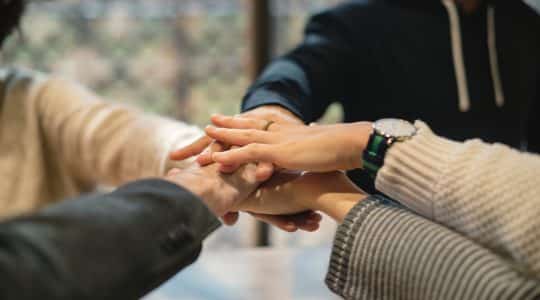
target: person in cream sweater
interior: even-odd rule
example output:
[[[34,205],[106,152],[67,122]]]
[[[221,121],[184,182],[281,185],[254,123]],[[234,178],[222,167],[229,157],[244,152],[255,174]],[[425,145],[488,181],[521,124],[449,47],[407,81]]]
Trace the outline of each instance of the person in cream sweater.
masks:
[[[201,135],[200,129],[182,122],[141,112],[134,108],[105,102],[95,94],[75,82],[56,76],[48,76],[34,71],[19,69],[0,69],[0,176],[5,179],[0,183],[0,217],[6,217],[36,210],[50,203],[92,191],[99,185],[117,186],[136,179],[162,176],[172,167],[183,168],[189,163],[185,161],[172,163],[168,159],[169,150],[192,141]]]

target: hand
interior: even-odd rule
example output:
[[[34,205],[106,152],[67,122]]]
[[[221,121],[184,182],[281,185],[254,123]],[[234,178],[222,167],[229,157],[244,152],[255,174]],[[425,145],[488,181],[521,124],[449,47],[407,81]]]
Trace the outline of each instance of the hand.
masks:
[[[299,125],[292,125],[272,124],[267,131],[258,130],[265,121],[240,117],[230,117],[217,115],[212,117],[212,122],[219,127],[207,126],[206,131],[207,135],[221,142],[233,145],[244,146],[240,148],[212,154],[212,158],[215,162],[227,165],[240,165],[250,162],[268,162],[285,169],[294,170],[304,170],[318,172],[325,172],[337,170],[347,170],[361,167],[361,156],[372,131],[371,123],[363,122],[344,124],[307,126]]]
[[[258,184],[254,177],[255,169],[255,165],[248,165],[243,167],[233,174],[221,174],[215,164],[203,167],[194,164],[190,167],[182,170],[178,169],[171,170],[167,175],[166,179],[174,183],[182,186],[201,198],[204,202],[216,216],[222,217],[225,224],[232,225],[238,220],[238,212],[231,212],[255,190]],[[312,212],[304,212],[299,214],[291,215],[278,216],[259,214],[253,214],[254,217],[264,222],[268,223],[286,231],[293,232],[299,229],[307,231],[316,231],[322,218],[319,214]]]
[[[212,158],[213,153],[225,151],[229,149],[228,145],[218,142],[208,136],[205,136],[188,146],[170,153],[171,160],[183,160],[193,156],[199,155],[197,161],[202,167],[214,162]],[[303,125],[303,122],[291,112],[280,106],[276,105],[265,105],[246,112],[240,115],[242,117],[261,120],[257,129],[262,129],[266,126],[267,122],[271,121],[277,124]],[[262,162],[258,164],[256,175],[257,179],[262,182],[270,178],[275,170],[272,164]],[[220,167],[220,171],[227,173],[233,172],[237,169],[239,165],[222,165]]]
[[[182,186],[201,198],[204,202],[215,215],[220,217],[239,206],[241,201],[245,200],[258,186],[258,183],[255,178],[255,172],[256,166],[253,164],[247,164],[233,174],[222,174],[215,164],[203,167],[194,164],[190,167],[182,170],[178,169],[174,169],[168,172],[166,179]]]
[[[321,211],[338,221],[342,221],[350,209],[366,196],[363,192],[359,189],[341,172],[317,173],[306,173],[301,175],[298,172],[294,173],[278,173],[269,181],[264,184],[246,200],[241,202],[233,209],[269,215],[278,214],[288,214],[300,212],[308,210]]]
[[[291,215],[277,216],[273,215],[253,214],[253,216],[261,221],[271,224],[283,230],[291,232],[299,229],[308,231],[312,231],[316,230],[321,219],[320,215],[311,211],[295,215]],[[202,167],[213,162],[212,157],[212,153],[224,151],[230,148],[226,145],[216,141],[208,136],[204,136],[192,144],[184,148],[171,152],[170,155],[171,160],[183,160],[198,155],[197,161]],[[241,116],[263,120],[272,121],[278,124],[303,124],[302,120],[286,109],[278,105],[265,105],[243,113]],[[263,162],[258,164],[256,172],[256,178],[261,182],[266,180],[271,177],[274,171],[274,167],[272,164]],[[223,218],[224,223],[228,225],[232,225],[236,223],[239,217],[239,213],[233,212],[225,215]],[[232,165],[220,165],[219,168],[222,172],[229,173],[236,170],[238,166]]]
[[[322,216],[318,213],[313,211],[306,211],[301,213],[286,215],[276,215],[262,214],[247,212],[256,219],[260,221],[276,227],[287,232],[293,232],[300,230],[311,232],[318,230],[320,221],[322,220]],[[235,225],[239,218],[239,212],[230,212],[223,216],[222,220],[225,224],[230,226]]]

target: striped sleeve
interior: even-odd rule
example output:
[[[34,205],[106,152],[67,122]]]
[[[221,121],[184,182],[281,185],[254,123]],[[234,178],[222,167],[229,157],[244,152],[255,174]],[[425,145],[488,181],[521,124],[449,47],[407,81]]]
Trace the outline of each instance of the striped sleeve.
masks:
[[[489,250],[458,234],[396,205],[381,197],[372,196],[354,207],[339,227],[335,237],[326,283],[332,291],[347,299],[409,299],[413,300],[434,299],[540,299],[540,283],[516,269],[509,263]]]

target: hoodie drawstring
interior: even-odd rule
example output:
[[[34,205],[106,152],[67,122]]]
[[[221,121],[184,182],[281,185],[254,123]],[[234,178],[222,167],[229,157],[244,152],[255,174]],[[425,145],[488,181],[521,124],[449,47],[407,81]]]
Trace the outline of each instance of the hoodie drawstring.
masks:
[[[495,13],[495,9],[493,6],[489,6],[488,9],[487,23],[488,33],[488,43],[491,73],[494,89],[495,101],[497,106],[502,107],[505,102],[504,92],[502,86],[499,67],[497,52],[496,41],[496,32]]]
[[[452,46],[452,52],[457,84],[459,101],[459,110],[466,113],[470,108],[470,99],[463,51],[461,31],[460,21],[457,6],[453,0],[441,0],[448,13],[450,25],[450,30]],[[487,40],[489,51],[489,58],[495,98],[495,104],[499,107],[503,106],[505,101],[504,96],[499,69],[496,45],[495,14],[495,10],[493,6],[488,7],[487,23],[488,33]]]
[[[449,16],[453,58],[458,90],[459,106],[460,111],[464,112],[468,111],[470,107],[470,103],[468,86],[464,61],[461,32],[459,14],[456,6],[453,0],[442,0],[442,2],[446,8]]]

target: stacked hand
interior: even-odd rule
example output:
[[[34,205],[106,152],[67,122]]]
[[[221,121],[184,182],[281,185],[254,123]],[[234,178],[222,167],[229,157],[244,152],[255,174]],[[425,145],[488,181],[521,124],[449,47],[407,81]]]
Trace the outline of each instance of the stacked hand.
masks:
[[[306,126],[282,108],[264,107],[240,116],[230,117],[218,115],[212,117],[213,126],[208,126],[206,130],[207,136],[187,147],[171,154],[172,159],[182,159],[199,154],[197,161],[204,166],[215,162],[215,169],[223,173],[238,172],[246,168],[246,164],[258,164],[249,166],[253,173],[253,180],[266,181],[277,170],[294,170],[320,172],[321,173],[278,173],[269,181],[264,183],[257,192],[251,194],[250,198],[234,205],[231,211],[239,210],[257,213],[257,217],[264,219],[271,218],[271,223],[283,223],[288,217],[284,215],[306,211],[320,210],[341,221],[347,211],[362,198],[362,193],[346,177],[343,173],[335,170],[346,170],[361,167],[361,152],[364,149],[371,131],[371,123],[360,123],[316,126]],[[312,213],[300,215],[304,224],[318,222],[315,218],[307,222]],[[230,213],[227,216],[238,216]],[[287,224],[291,226],[290,219]]]

